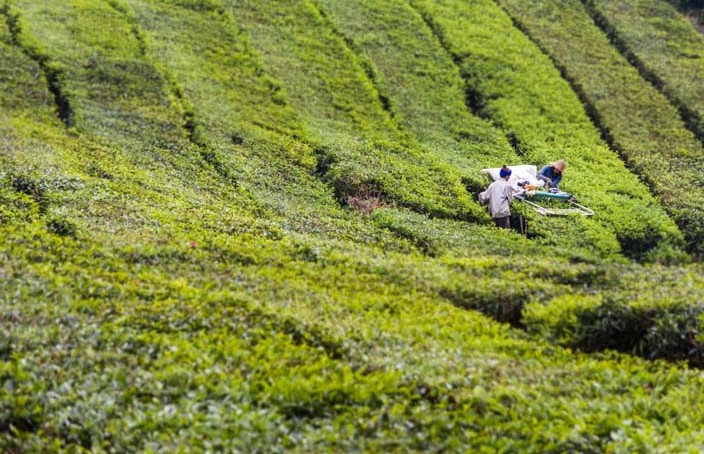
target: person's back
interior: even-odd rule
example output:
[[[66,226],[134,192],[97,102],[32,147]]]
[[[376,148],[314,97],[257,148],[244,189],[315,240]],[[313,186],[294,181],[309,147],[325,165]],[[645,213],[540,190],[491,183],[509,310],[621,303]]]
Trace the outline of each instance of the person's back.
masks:
[[[510,217],[510,204],[513,198],[513,191],[508,182],[511,172],[505,165],[501,172],[501,178],[491,183],[485,192],[479,193],[479,200],[483,203],[489,203],[489,213],[499,227],[510,228],[509,215]]]

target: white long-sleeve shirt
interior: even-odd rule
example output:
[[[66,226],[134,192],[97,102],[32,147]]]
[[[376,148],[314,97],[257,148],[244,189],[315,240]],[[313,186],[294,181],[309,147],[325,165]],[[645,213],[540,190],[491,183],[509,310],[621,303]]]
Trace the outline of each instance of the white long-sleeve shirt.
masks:
[[[510,206],[513,196],[513,190],[507,181],[503,179],[499,179],[490,184],[486,191],[479,193],[479,201],[483,203],[489,202],[489,214],[494,218],[502,218],[510,215]]]

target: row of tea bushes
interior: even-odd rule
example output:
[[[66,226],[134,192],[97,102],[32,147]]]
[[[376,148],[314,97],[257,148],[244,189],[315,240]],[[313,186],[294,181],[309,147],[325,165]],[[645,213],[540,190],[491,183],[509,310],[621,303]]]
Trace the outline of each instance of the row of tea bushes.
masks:
[[[628,269],[606,278],[607,285],[599,292],[581,293],[561,296],[553,300],[530,303],[524,308],[522,321],[529,330],[559,344],[588,351],[611,349],[638,355],[652,359],[684,360],[694,367],[704,367],[704,352],[701,333],[704,320],[704,284],[699,266],[689,269]]]
[[[569,240],[570,248],[564,247],[566,241],[553,245],[543,241],[529,239],[512,231],[474,224],[468,224],[460,221],[436,219],[431,221],[422,215],[408,210],[384,208],[374,211],[372,218],[376,224],[393,232],[399,237],[407,239],[420,250],[431,256],[440,256],[447,255],[459,257],[468,257],[485,254],[515,256],[538,256],[547,254],[569,259],[575,262],[597,263],[604,260],[605,251],[618,251],[618,244],[596,244],[594,238],[589,237]],[[550,228],[556,235],[568,235],[569,231],[558,228],[563,224],[558,220],[553,219],[545,228]],[[579,240],[583,241],[581,249],[579,245]],[[611,259],[618,259],[614,254]],[[531,220],[531,229],[534,227]]]
[[[628,166],[648,183],[663,206],[684,233],[690,251],[698,255],[702,252],[704,216],[699,197],[702,179],[699,170],[704,162],[704,151],[701,144],[685,126],[676,108],[629,64],[597,26],[580,1],[557,2],[500,0],[500,4],[510,13],[513,18],[556,63],[580,94],[614,149],[618,150]],[[679,76],[683,80],[692,81],[684,71]],[[658,22],[667,16],[657,13]],[[704,43],[698,36],[703,56]],[[675,70],[670,67],[670,74],[674,76]]]
[[[404,1],[377,2],[372,0],[359,0],[339,2],[323,0],[318,2],[328,18],[361,60],[384,100],[394,120],[402,130],[412,134],[417,141],[441,154],[461,171],[463,178],[477,185],[485,185],[485,180],[479,169],[499,166],[504,163],[518,163],[519,159],[501,131],[471,113],[465,101],[467,96],[465,84],[452,60],[423,21],[419,14]]]
[[[199,3],[129,0],[123,5],[149,42],[148,54],[180,88],[182,101],[190,106],[191,117],[207,150],[216,153],[228,173],[236,176],[234,183],[240,192],[246,190],[256,202],[254,214],[274,222],[284,230],[336,238],[353,238],[361,242],[379,242],[395,248],[392,239],[378,230],[370,228],[340,208],[329,188],[314,175],[318,158],[299,117],[289,102],[285,89],[267,73],[259,56],[255,53],[230,13],[221,2],[212,1],[207,8]],[[223,224],[222,220],[215,219],[214,223]]]
[[[417,145],[399,131],[372,81],[364,70],[364,65],[310,0],[303,3],[289,1],[272,3],[231,1],[224,4],[232,9],[235,18],[249,37],[253,48],[260,54],[266,70],[281,83],[291,104],[299,115],[319,155],[319,172],[335,189],[337,197],[344,203],[354,206],[356,200],[361,199],[363,204],[375,204],[369,198],[378,198],[380,203],[393,203],[436,216],[472,220],[488,220],[483,211],[466,192],[459,172],[434,153]]]
[[[619,0],[610,2],[588,0],[585,4],[599,25],[603,27],[622,52],[635,63],[640,71],[665,93],[682,112],[687,123],[700,138],[704,138],[704,65],[701,60],[704,56],[704,43],[699,32],[690,21],[667,2],[648,0],[641,0],[629,2]]]
[[[429,2],[422,0],[412,0],[457,62],[464,78],[477,95],[483,113],[500,127],[510,132],[520,153],[530,162],[543,163],[564,157],[569,164],[563,190],[576,194],[581,201],[597,211],[596,220],[614,233],[626,255],[642,260],[669,259],[674,250],[675,257],[682,244],[682,235],[636,176],[630,173],[615,153],[609,150],[588,118],[580,101],[546,55],[514,26],[509,16],[493,2],[481,1],[468,4],[459,1]]]
[[[340,3],[323,1],[324,10],[337,29],[365,63],[383,97],[387,102],[394,118],[402,129],[412,134],[420,143],[434,150],[459,169],[464,183],[474,195],[485,188],[490,180],[479,170],[504,164],[519,164],[524,160],[516,154],[503,132],[471,113],[466,98],[471,97],[456,65],[417,11],[404,1],[396,0],[383,3],[365,0]],[[592,248],[604,257],[616,255],[620,250],[614,234],[592,222],[574,218],[547,221],[519,204],[516,203],[514,225],[518,226],[518,213],[528,219],[530,236],[550,245],[567,245],[576,248]]]
[[[180,116],[171,108],[165,79],[154,66],[143,58],[141,41],[130,32],[131,26],[120,13],[107,4],[83,2],[42,5],[32,2],[16,1],[9,12],[15,19],[14,41],[41,66],[56,68],[61,77],[54,83],[73,113],[69,136],[56,128],[45,128],[34,120],[44,121],[42,111],[25,117],[26,122],[16,122],[16,127],[33,132],[36,138],[59,149],[78,147],[83,150],[83,163],[74,163],[98,185],[104,187],[93,192],[98,210],[101,198],[111,198],[110,189],[132,179],[141,182],[142,190],[128,189],[134,182],[123,187],[132,198],[139,200],[148,194],[167,203],[170,196],[207,204],[212,198],[211,191],[217,191],[221,180],[212,170],[203,166],[204,161],[195,146],[187,140]],[[169,188],[169,196],[154,190],[155,185]],[[94,24],[94,29],[78,26],[84,20]],[[90,216],[90,222],[100,222],[99,216]],[[140,204],[144,210],[149,211],[149,203]],[[108,154],[112,159],[99,161]],[[118,39],[114,30],[122,30]],[[82,216],[89,213],[74,213]],[[19,85],[22,81],[12,81]],[[143,212],[139,216],[149,216]]]

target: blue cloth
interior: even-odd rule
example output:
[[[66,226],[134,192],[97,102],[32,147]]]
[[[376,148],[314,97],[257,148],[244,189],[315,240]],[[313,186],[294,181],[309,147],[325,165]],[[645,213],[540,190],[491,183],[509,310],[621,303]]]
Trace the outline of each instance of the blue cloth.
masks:
[[[552,165],[547,165],[540,169],[539,174],[543,176],[548,179],[553,187],[557,188],[562,178],[562,173],[557,173]]]

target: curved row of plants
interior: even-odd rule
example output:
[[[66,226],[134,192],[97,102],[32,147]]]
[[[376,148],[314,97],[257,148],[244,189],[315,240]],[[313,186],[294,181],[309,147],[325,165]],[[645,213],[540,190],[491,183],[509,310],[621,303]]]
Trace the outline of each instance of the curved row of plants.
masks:
[[[596,21],[615,42],[622,52],[637,65],[644,75],[657,85],[663,92],[682,111],[685,120],[699,138],[704,140],[704,65],[704,39],[689,19],[681,14],[671,5],[666,2],[643,0],[628,2],[619,0],[610,2],[588,0],[584,2]],[[687,2],[669,2],[683,4],[685,7]]]
[[[265,72],[261,62],[225,7],[218,2],[210,2],[206,8],[185,7],[162,1],[122,1],[123,6],[149,42],[148,55],[164,74],[168,74],[180,93],[181,103],[188,106],[189,116],[203,148],[216,155],[228,173],[235,176],[236,191],[251,194],[252,202],[247,209],[267,221],[274,237],[287,230],[335,238],[355,238],[361,242],[391,242],[390,236],[366,227],[339,207],[327,186],[316,177],[317,157],[307,138],[306,130],[288,101],[285,89]],[[228,219],[213,219],[211,224],[228,229]],[[244,224],[236,228],[248,229]]]
[[[581,1],[557,2],[500,0],[499,2],[532,38],[554,61],[579,92],[596,121],[608,138],[610,145],[619,152],[631,169],[647,181],[663,206],[684,233],[689,250],[698,255],[702,253],[704,234],[704,213],[699,196],[702,178],[699,170],[704,163],[704,151],[701,144],[685,126],[676,108],[632,67],[594,23]]]
[[[467,3],[458,1],[429,2],[422,0],[411,0],[412,4],[419,10],[460,66],[462,74],[479,99],[480,112],[512,135],[521,154],[530,162],[543,163],[564,157],[569,163],[563,189],[575,194],[585,204],[593,207],[597,212],[594,222],[604,225],[614,232],[625,254],[631,257],[646,260],[668,259],[672,254],[678,257],[682,241],[682,235],[638,178],[627,170],[618,156],[607,147],[590,121],[576,95],[545,54],[514,26],[509,16],[494,3],[489,1]]]
[[[472,93],[468,91],[456,65],[418,13],[404,0],[381,2],[366,0],[346,1],[348,2],[319,1],[326,14],[365,63],[400,128],[409,133],[419,142],[443,157],[461,172],[464,183],[474,195],[488,185],[487,177],[479,171],[484,168],[523,163],[523,159],[514,151],[505,135],[488,121],[482,119],[470,113]],[[518,213],[528,220],[530,236],[543,243],[595,251],[597,256],[614,256],[620,249],[613,233],[594,223],[580,218],[564,218],[544,219],[517,202],[514,206],[514,224],[518,226]],[[404,219],[404,214],[398,213],[398,220]],[[418,230],[408,229],[408,234]]]
[[[626,269],[609,271],[611,285],[598,291],[562,296],[546,302],[533,302],[523,307],[522,322],[529,330],[559,344],[588,351],[611,349],[639,355],[648,358],[661,358],[686,361],[693,367],[704,368],[704,339],[702,335],[702,324],[704,320],[704,284],[701,267],[689,269]]]
[[[347,2],[319,0],[320,7],[360,60],[386,102],[394,120],[401,130],[411,133],[418,142],[442,154],[461,171],[465,179],[483,185],[485,181],[478,173],[478,169],[495,166],[497,162],[518,162],[518,158],[503,133],[486,121],[472,114],[466,103],[465,85],[454,63],[415,10],[404,1],[379,2],[371,0],[358,0]]]

